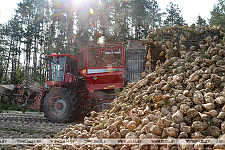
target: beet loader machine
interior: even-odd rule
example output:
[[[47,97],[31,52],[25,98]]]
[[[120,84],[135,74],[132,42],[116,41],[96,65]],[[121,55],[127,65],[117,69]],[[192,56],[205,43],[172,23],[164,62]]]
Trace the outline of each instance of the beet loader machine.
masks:
[[[124,43],[117,43],[100,45],[81,47],[78,59],[77,57],[69,54],[58,54],[46,55],[42,58],[47,61],[47,73],[46,82],[44,87],[30,80],[26,80],[20,85],[9,88],[11,86],[0,86],[0,93],[9,97],[16,103],[22,107],[33,108],[44,112],[47,119],[53,122],[70,122],[79,115],[85,115],[94,110],[98,112],[99,111],[110,108],[110,103],[125,86],[127,82],[135,82],[142,78],[141,74],[145,69],[145,59],[146,51],[144,46],[142,46],[142,41],[129,41],[126,48]]]

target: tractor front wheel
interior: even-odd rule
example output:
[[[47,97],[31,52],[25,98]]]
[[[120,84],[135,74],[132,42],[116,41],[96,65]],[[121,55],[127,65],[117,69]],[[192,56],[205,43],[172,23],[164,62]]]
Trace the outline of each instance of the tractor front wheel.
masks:
[[[76,117],[78,113],[79,105],[77,94],[74,93],[74,92],[67,88],[61,88],[59,92],[58,104],[57,105],[53,105],[51,106],[52,103],[56,103],[57,100],[55,98],[55,101],[51,102],[52,94],[52,90],[47,94],[44,100],[43,107],[44,114],[47,119],[52,122],[61,122],[59,123],[66,122],[70,122]],[[55,97],[58,95],[56,94],[52,95]]]

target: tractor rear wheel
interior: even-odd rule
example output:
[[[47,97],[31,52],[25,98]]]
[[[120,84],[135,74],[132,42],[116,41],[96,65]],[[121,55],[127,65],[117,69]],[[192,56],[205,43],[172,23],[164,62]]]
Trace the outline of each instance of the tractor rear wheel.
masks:
[[[78,96],[74,92],[67,88],[61,88],[59,92],[58,104],[56,105],[51,106],[52,89],[48,94],[47,94],[44,100],[43,108],[44,114],[47,119],[52,122],[71,122],[78,114],[79,107]],[[56,94],[55,94],[54,97],[58,95]],[[50,109],[50,108],[55,108],[51,110]]]

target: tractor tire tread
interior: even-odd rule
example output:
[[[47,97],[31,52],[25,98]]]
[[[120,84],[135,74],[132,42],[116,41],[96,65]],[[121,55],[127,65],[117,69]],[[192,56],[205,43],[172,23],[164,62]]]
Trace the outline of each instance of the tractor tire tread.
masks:
[[[68,115],[64,117],[66,118],[62,120],[58,122],[63,122],[64,123],[73,121],[77,116],[79,112],[79,102],[77,94],[75,93],[71,90],[67,88],[62,87],[60,90],[61,92],[59,93],[68,93],[65,95],[71,95],[69,96],[70,98],[69,102],[70,100],[70,102],[73,106],[70,111]],[[53,122],[57,122],[57,120],[52,119],[51,115],[49,118],[46,114],[46,112],[44,112],[44,116],[47,118],[48,118],[49,121]],[[49,91],[48,95],[47,93],[45,99],[49,100],[50,98],[51,100],[52,91],[52,89],[50,93]],[[45,111],[47,110],[42,109]]]

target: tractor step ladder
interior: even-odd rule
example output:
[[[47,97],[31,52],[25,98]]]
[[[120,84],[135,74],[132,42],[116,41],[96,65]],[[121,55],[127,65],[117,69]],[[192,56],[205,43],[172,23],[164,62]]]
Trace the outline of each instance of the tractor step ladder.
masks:
[[[50,113],[54,114],[52,115],[57,115],[57,109],[59,96],[59,92],[61,88],[61,82],[58,84],[53,84],[52,89],[52,95],[50,103]]]
[[[50,109],[50,113],[54,115],[57,115],[58,102],[59,96],[59,92],[61,88],[61,84],[63,79],[63,77],[58,77],[57,74],[61,73],[59,72],[64,72],[62,71],[57,71],[57,67],[56,64],[50,64],[48,68],[50,70],[47,72],[52,72],[48,74],[48,78],[51,82],[52,80],[54,81],[52,87],[52,94],[51,99],[49,103]],[[51,74],[52,76],[50,79]]]

